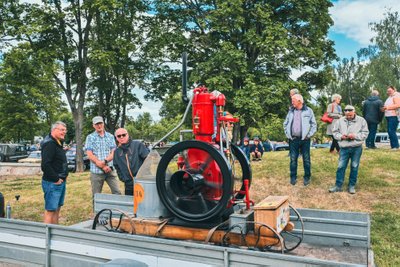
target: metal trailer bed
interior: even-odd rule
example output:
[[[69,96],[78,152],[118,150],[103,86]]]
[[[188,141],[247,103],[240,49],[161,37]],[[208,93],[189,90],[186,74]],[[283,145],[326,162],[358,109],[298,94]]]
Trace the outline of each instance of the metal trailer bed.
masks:
[[[92,222],[88,221],[72,226],[48,225],[40,223],[0,218],[0,267],[2,262],[18,261],[23,266],[100,266],[113,259],[133,259],[151,266],[191,266],[195,267],[218,266],[374,266],[373,255],[370,245],[370,216],[366,213],[343,212],[309,209],[298,209],[304,220],[305,229],[303,243],[293,252],[283,254],[218,246],[204,243],[200,243],[126,234],[122,234],[88,229]],[[132,197],[120,196],[116,199],[113,195],[96,195],[95,202],[95,209],[99,210],[105,207],[117,207],[124,210],[132,210]]]

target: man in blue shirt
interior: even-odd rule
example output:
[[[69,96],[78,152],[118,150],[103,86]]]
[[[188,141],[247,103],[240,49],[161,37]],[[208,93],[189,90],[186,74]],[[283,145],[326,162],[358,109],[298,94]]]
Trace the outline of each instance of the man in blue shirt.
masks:
[[[90,175],[92,190],[92,194],[93,198],[96,193],[101,193],[103,188],[104,180],[108,184],[111,190],[112,194],[121,194],[119,187],[119,183],[116,172],[113,166],[113,158],[116,145],[115,140],[113,135],[105,131],[103,118],[100,116],[95,116],[92,121],[95,131],[87,136],[85,144],[86,152],[90,161]]]

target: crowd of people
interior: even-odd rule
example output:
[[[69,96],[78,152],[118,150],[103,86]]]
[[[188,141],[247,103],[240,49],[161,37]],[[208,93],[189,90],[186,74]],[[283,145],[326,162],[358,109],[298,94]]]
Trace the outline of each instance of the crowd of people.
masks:
[[[362,153],[364,140],[367,149],[376,149],[375,141],[378,125],[385,116],[387,123],[387,128],[391,149],[398,150],[399,146],[398,138],[396,133],[400,117],[400,95],[394,86],[388,86],[387,91],[388,97],[384,103],[379,97],[379,92],[373,89],[370,96],[363,102],[362,109],[362,116],[358,115],[354,106],[350,105],[346,105],[343,111],[340,104],[342,99],[340,95],[336,94],[332,95],[331,102],[327,107],[326,112],[331,119],[327,126],[326,134],[332,139],[330,153],[339,153],[338,167],[337,168],[335,185],[328,189],[332,193],[341,192],[344,183],[346,170],[350,161],[350,167],[349,180],[347,186],[347,191],[351,194],[355,194],[358,174],[358,170]],[[311,181],[310,141],[317,129],[317,124],[313,111],[304,104],[303,98],[298,91],[290,90],[291,102],[292,103],[283,125],[286,136],[289,140],[290,170],[290,184],[295,185],[297,181],[297,166],[299,154],[303,156],[304,178],[304,186],[308,186]]]
[[[357,181],[358,171],[363,148],[364,140],[366,149],[376,149],[375,140],[379,124],[385,116],[387,123],[387,130],[390,141],[391,150],[399,150],[399,143],[396,131],[400,120],[400,95],[394,86],[388,86],[387,91],[388,96],[385,102],[380,99],[378,90],[372,90],[370,96],[362,103],[362,116],[358,115],[354,106],[347,104],[343,110],[341,104],[342,97],[338,94],[332,94],[331,101],[326,108],[326,112],[331,119],[331,122],[327,123],[326,135],[332,139],[329,152],[335,154],[339,154],[335,185],[327,190],[332,193],[337,192],[341,192],[344,182],[346,170],[350,161],[350,167],[349,180],[347,186],[347,191],[351,194],[355,194]],[[310,155],[311,141],[313,136],[317,130],[317,124],[313,110],[304,103],[304,99],[297,89],[290,89],[290,96],[291,104],[285,120],[283,124],[284,131],[289,143],[289,152],[290,162],[289,166],[290,178],[289,183],[294,186],[297,182],[298,159],[301,155],[303,161],[304,174],[303,181],[304,186],[308,186],[311,182],[311,159]],[[259,160],[263,156],[261,151],[259,158],[257,153],[252,153],[256,146],[249,144],[249,138],[245,136],[241,148],[248,158],[254,160]],[[256,144],[257,136],[253,142]]]
[[[354,106],[346,105],[343,111],[340,104],[342,97],[337,94],[333,95],[326,111],[333,120],[328,124],[326,133],[332,140],[330,152],[339,154],[335,185],[329,188],[329,192],[333,193],[342,191],[347,167],[350,161],[350,171],[347,189],[350,194],[355,194],[355,190],[364,141],[367,149],[376,149],[375,141],[378,125],[384,117],[386,118],[391,147],[394,151],[400,148],[396,132],[399,122],[400,96],[395,87],[389,86],[387,90],[388,97],[384,103],[380,98],[377,90],[373,90],[370,96],[363,102],[362,111],[363,116],[358,115]],[[125,195],[133,195],[134,181],[138,171],[143,162],[149,154],[149,150],[142,142],[131,140],[128,131],[124,128],[117,129],[113,135],[105,130],[103,117],[97,116],[92,119],[94,131],[86,137],[85,149],[90,161],[90,179],[93,198],[96,193],[101,193],[105,181],[110,187],[112,194],[121,194],[118,179],[124,183],[125,189]],[[41,145],[42,161],[41,165],[43,173],[42,180],[42,187],[44,194],[45,206],[44,223],[58,224],[60,210],[64,203],[68,173],[67,161],[63,144],[67,130],[66,124],[58,120],[51,127],[50,135],[46,136]],[[290,94],[291,104],[283,124],[284,131],[288,140],[290,161],[289,168],[291,185],[296,186],[297,180],[298,158],[302,156],[304,169],[303,186],[309,186],[312,178],[310,149],[312,137],[317,131],[316,119],[313,111],[304,101],[303,97],[297,89],[291,89]],[[273,150],[271,144],[268,139],[263,143],[258,137],[254,137],[251,143],[249,138],[245,137],[240,148],[250,161],[261,161],[264,152]]]
[[[122,128],[117,129],[114,136],[105,130],[103,118],[99,116],[95,116],[92,120],[94,131],[86,137],[85,149],[90,161],[90,177],[93,200],[96,193],[101,193],[105,181],[111,189],[112,194],[121,194],[119,186],[118,178],[124,183],[125,189],[125,195],[133,195],[133,188],[134,180],[139,169],[149,152],[148,148],[140,141],[131,140],[126,129]],[[64,203],[66,188],[65,184],[68,176],[68,171],[67,160],[63,146],[63,141],[67,132],[66,124],[58,120],[52,125],[50,134],[46,136],[42,144],[42,158],[41,167],[43,172],[42,181],[42,187],[44,194],[45,205],[44,222],[54,224],[58,223],[60,211]],[[117,146],[115,140],[117,140],[119,145]]]

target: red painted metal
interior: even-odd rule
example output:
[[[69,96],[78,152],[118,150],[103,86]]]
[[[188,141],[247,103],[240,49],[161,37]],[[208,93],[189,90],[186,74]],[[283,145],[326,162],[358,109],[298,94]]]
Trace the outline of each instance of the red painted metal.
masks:
[[[216,98],[213,94],[209,93],[207,87],[199,87],[194,90],[194,97],[192,103],[192,109],[193,131],[196,140],[212,143],[212,138],[215,132],[215,127],[214,123],[215,113],[214,111],[215,107],[215,102]]]
[[[225,106],[225,96],[222,94],[211,93],[206,87],[202,86],[194,89],[194,94],[192,102],[192,112],[193,132],[195,139],[215,145],[219,138],[219,128],[217,124]],[[190,168],[197,169],[203,165],[207,167],[201,172],[206,182],[210,186],[206,186],[202,193],[207,199],[218,200],[222,195],[221,185],[223,181],[220,169],[216,163],[216,162],[210,159],[210,155],[206,152],[198,149],[189,149],[188,156]]]
[[[249,189],[249,180],[247,179],[244,180],[245,190],[245,196],[246,210],[249,210],[250,208],[250,204]]]
[[[201,86],[194,89],[194,93],[192,103],[192,121],[193,133],[196,140],[206,142],[216,147],[219,147],[221,127],[231,123],[239,122],[239,118],[235,118],[229,113],[223,112],[226,102],[226,98],[222,93],[216,92],[210,92],[205,86]],[[222,188],[223,178],[219,167],[215,161],[210,158],[211,157],[207,152],[197,149],[191,148],[187,152],[186,161],[185,163],[182,154],[178,159],[178,167],[181,169],[193,169],[197,170],[202,169],[201,173],[207,185],[204,189],[202,193],[207,199],[217,200],[223,195]],[[251,201],[248,196],[249,182],[247,179],[246,196],[246,201],[248,207]],[[228,208],[236,202],[233,198],[228,204]],[[230,152],[228,147],[224,152],[228,157]]]

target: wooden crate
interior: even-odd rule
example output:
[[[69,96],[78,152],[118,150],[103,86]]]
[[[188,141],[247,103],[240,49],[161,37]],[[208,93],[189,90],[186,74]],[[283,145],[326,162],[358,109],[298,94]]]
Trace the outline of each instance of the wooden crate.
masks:
[[[260,224],[265,224],[269,226],[279,233],[283,230],[288,223],[290,218],[290,212],[289,207],[288,196],[269,196],[256,205],[254,207],[254,221],[259,224],[255,224],[255,232],[261,231],[261,235],[266,236],[272,236],[274,235],[272,231],[265,227],[262,227]]]

